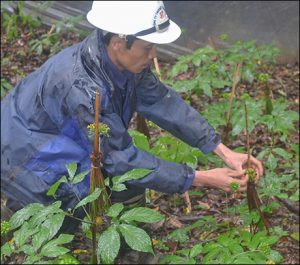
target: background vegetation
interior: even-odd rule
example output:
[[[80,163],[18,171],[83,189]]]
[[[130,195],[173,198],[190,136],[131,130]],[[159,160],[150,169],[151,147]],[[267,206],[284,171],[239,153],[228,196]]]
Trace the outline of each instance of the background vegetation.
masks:
[[[280,65],[275,61],[281,50],[272,44],[258,46],[255,40],[247,42],[238,41],[228,48],[215,47],[214,43],[198,49],[192,54],[179,57],[175,63],[160,62],[162,80],[180,93],[184,99],[203,115],[221,134],[228,146],[240,152],[246,152],[245,115],[243,104],[247,103],[251,153],[264,162],[265,174],[258,186],[258,192],[263,204],[261,208],[272,225],[269,235],[262,227],[254,234],[249,231],[250,224],[259,223],[259,216],[257,212],[248,212],[246,195],[234,192],[228,193],[213,189],[191,189],[189,193],[192,209],[187,208],[187,202],[182,195],[168,196],[164,194],[148,192],[147,203],[148,208],[133,208],[129,214],[122,204],[115,204],[102,216],[103,220],[102,234],[98,238],[98,263],[123,263],[118,257],[118,238],[123,236],[131,248],[151,253],[155,251],[164,255],[161,264],[185,263],[243,264],[295,264],[299,263],[299,111],[299,65]],[[88,218],[83,220],[80,229],[75,235],[57,234],[64,218],[73,213],[60,210],[60,202],[56,200],[54,204],[44,207],[38,204],[30,205],[18,212],[9,220],[1,222],[1,262],[63,264],[89,263],[92,250]],[[36,69],[53,54],[83,39],[88,33],[76,30],[76,25],[83,17],[68,18],[55,24],[50,28],[43,25],[40,19],[24,12],[23,4],[20,0],[13,14],[8,14],[1,8],[1,98],[5,97],[22,78]],[[151,140],[135,130],[136,122],[133,118],[130,132],[137,146],[166,160],[187,164],[194,168],[207,169],[222,166],[222,161],[210,154],[206,156],[198,150],[190,147],[148,121],[151,136]],[[67,175],[61,178],[60,182],[48,192],[50,196],[55,196],[55,192],[59,185],[66,183],[71,186],[81,181],[89,172],[76,173],[76,164],[68,164],[66,168]],[[129,175],[117,176],[111,189],[122,190],[124,181],[144,176],[144,173],[129,173]],[[79,203],[76,207],[86,207],[98,198],[101,192],[97,190]],[[139,223],[146,220],[152,239],[152,243],[146,232],[139,227]],[[224,34],[219,38],[225,43],[230,37]],[[46,3],[40,8],[49,8]]]

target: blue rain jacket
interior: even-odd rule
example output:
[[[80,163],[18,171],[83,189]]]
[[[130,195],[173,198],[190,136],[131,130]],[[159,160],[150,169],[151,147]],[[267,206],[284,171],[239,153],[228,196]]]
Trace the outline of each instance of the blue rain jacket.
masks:
[[[101,91],[100,121],[110,126],[110,137],[101,136],[101,149],[103,153],[103,172],[106,177],[120,175],[134,168],[151,168],[153,172],[141,179],[127,183],[128,190],[112,194],[112,201],[122,201],[143,193],[148,188],[169,194],[185,192],[191,186],[194,176],[194,170],[188,166],[162,160],[136,147],[127,131],[130,120],[135,111],[190,145],[199,148],[205,153],[211,152],[220,142],[220,137],[201,115],[184,102],[177,93],[160,82],[149,68],[138,74],[118,70],[107,55],[101,30],[97,29],[81,42],[63,50],[49,59],[38,69],[23,79],[1,102],[1,191],[5,193],[9,200],[11,208],[20,208],[29,203],[36,202],[47,204],[53,202],[53,197],[45,196],[50,186],[64,175],[67,175],[66,164],[75,161],[78,165],[77,173],[91,168],[90,156],[93,138],[89,138],[87,125],[94,122],[95,90]],[[64,208],[72,208],[77,202],[74,193],[63,183],[58,190],[58,199],[62,200]],[[88,195],[89,189],[89,174],[84,180],[73,187],[81,199]]]

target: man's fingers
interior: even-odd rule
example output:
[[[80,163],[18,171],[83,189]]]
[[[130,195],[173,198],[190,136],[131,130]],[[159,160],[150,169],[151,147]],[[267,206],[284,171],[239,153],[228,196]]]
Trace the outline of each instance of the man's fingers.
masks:
[[[239,178],[243,177],[245,174],[245,170],[234,170],[228,169],[228,174],[230,177]]]
[[[250,157],[251,164],[252,162],[255,166],[258,172],[257,173],[259,177],[263,175],[264,172],[262,163],[259,160],[252,156],[250,156]]]
[[[247,187],[248,180],[248,176],[246,175],[242,175],[241,178],[231,178],[231,179],[230,183],[235,182],[238,184],[239,184],[239,186],[238,191],[242,191],[240,192],[246,191]]]

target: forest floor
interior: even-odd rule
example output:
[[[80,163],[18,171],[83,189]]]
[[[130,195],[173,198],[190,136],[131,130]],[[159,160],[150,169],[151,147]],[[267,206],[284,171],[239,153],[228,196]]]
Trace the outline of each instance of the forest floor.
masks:
[[[158,193],[156,193],[153,199],[148,203],[149,207],[156,209],[166,215],[166,221],[151,227],[152,231],[152,237],[157,240],[165,239],[170,232],[176,229],[193,223],[200,218],[210,215],[214,216],[218,223],[226,223],[234,226],[237,221],[233,215],[225,213],[226,208],[239,204],[239,201],[245,199],[245,195],[241,194],[237,197],[231,195],[219,190],[206,188],[201,190],[194,188],[191,190],[191,203],[193,207],[190,213],[185,212],[186,206],[182,195],[176,195],[170,196]],[[32,72],[40,66],[48,59],[50,53],[46,50],[40,55],[30,50],[29,41],[47,32],[45,29],[38,29],[33,36],[29,33],[24,33],[23,35],[12,42],[8,42],[5,34],[1,34],[1,79],[4,78],[14,87],[23,77]],[[272,80],[271,84],[274,98],[280,96],[284,96],[294,104],[292,108],[298,112],[299,100],[299,65],[288,65],[276,65],[272,70]],[[268,217],[272,226],[279,226],[290,233],[299,233],[299,217],[293,213],[283,204],[279,208]],[[274,248],[279,251],[284,258],[283,264],[299,264],[299,242],[289,236],[283,236]],[[174,253],[179,248],[189,248],[193,245],[202,241],[206,241],[216,236],[215,232],[211,234],[199,235],[196,231],[190,234],[191,238],[186,245],[177,243],[167,240],[164,248],[155,247],[157,252],[164,254]],[[80,230],[76,234],[73,249],[86,249],[90,251],[86,245],[92,245],[85,238]],[[59,41],[63,47],[67,47],[79,41],[78,37],[70,33],[60,37]],[[252,139],[252,144],[257,150],[261,149],[262,138]],[[89,263],[89,254],[79,254],[78,259],[83,263]],[[193,101],[192,104],[197,110],[201,110],[201,104],[202,100],[201,97]],[[156,137],[164,131],[156,129],[151,131],[151,137]],[[237,146],[245,139],[238,139],[229,145],[231,147]],[[171,67],[172,64],[165,62],[160,62],[161,67]],[[299,142],[299,136],[296,134],[292,136]],[[201,192],[201,195],[192,195],[196,191]]]

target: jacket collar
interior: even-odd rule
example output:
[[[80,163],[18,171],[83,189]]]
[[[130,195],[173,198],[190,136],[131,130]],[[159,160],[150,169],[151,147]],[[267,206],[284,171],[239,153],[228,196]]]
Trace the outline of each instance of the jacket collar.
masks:
[[[80,52],[81,59],[83,66],[88,74],[93,80],[96,84],[101,86],[101,80],[105,80],[108,86],[112,93],[115,87],[117,87],[124,90],[126,81],[133,78],[134,74],[130,72],[125,70],[121,71],[116,67],[110,59],[107,53],[105,45],[103,41],[103,35],[101,29],[96,29],[81,43]]]

